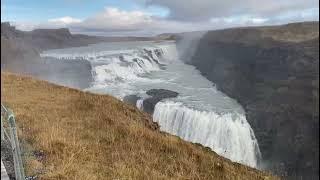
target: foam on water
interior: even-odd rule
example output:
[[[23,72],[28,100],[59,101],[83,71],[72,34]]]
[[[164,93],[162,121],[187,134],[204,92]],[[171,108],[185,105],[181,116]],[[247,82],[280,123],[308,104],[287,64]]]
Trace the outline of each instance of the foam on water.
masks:
[[[136,106],[143,111],[143,99],[149,96],[144,93],[151,89],[166,89],[178,92],[180,96],[156,104],[153,116],[154,121],[158,122],[162,130],[178,136],[188,141],[199,143],[210,148],[219,154],[234,161],[248,165],[252,167],[257,167],[260,157],[260,153],[257,141],[249,124],[246,120],[245,114],[242,107],[235,101],[216,89],[213,83],[204,78],[195,67],[186,64],[179,60],[176,45],[172,42],[157,43],[153,42],[141,42],[129,43],[112,43],[92,45],[87,47],[73,48],[43,52],[42,57],[63,60],[86,60],[91,62],[94,81],[91,87],[85,90],[97,93],[105,94],[109,94],[121,99],[128,95],[137,95],[143,98],[136,102]]]

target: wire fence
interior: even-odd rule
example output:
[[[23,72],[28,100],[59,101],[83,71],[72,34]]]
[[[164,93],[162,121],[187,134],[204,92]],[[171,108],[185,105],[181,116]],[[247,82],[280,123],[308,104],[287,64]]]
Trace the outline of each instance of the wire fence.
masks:
[[[17,180],[25,180],[25,174],[22,160],[22,156],[20,148],[20,144],[18,139],[16,126],[15,117],[13,113],[10,109],[7,109],[2,103],[1,105],[1,141],[8,141],[8,144],[10,144],[12,151],[14,166],[15,176]]]

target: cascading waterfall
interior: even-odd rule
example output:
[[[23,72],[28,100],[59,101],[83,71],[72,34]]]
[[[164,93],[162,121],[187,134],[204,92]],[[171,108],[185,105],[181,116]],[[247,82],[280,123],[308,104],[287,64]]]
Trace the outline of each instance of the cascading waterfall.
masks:
[[[214,112],[197,111],[184,106],[180,103],[168,101],[157,103],[155,109],[153,116],[154,121],[158,122],[162,130],[178,136],[185,140],[192,142],[201,144],[212,149],[219,154],[232,160],[241,163],[246,164],[252,167],[257,167],[257,165],[260,155],[258,144],[253,132],[244,115],[235,113],[218,114]]]
[[[122,100],[123,97],[136,91],[132,85],[132,83],[139,82],[150,82],[150,79],[143,77],[152,72],[161,70],[170,58],[175,57],[175,49],[171,50],[172,45],[152,46],[150,43],[150,46],[142,46],[138,48],[136,47],[119,50],[105,50],[111,47],[107,45],[98,46],[94,45],[86,47],[64,49],[47,51],[41,54],[41,58],[53,58],[59,60],[86,60],[90,62],[92,67],[92,73],[94,80],[91,87],[84,90],[97,93],[110,94]],[[156,79],[151,81],[157,81]]]
[[[179,92],[179,97],[172,99],[158,102],[155,107],[153,118],[160,126],[161,130],[165,131],[178,136],[185,140],[203,145],[210,148],[219,154],[234,161],[248,165],[252,167],[257,167],[261,156],[257,141],[251,128],[240,105],[230,98],[218,91],[211,82],[206,79],[192,66],[186,64],[179,60],[175,42],[154,43],[156,42],[141,42],[137,44],[125,42],[126,43],[115,43],[92,45],[93,46],[48,51],[43,53],[41,57],[48,58],[54,58],[58,60],[86,60],[91,63],[94,80],[91,87],[85,90],[97,93],[112,95],[122,100],[126,95],[136,95],[141,98],[136,102],[136,106],[143,111],[143,100],[149,96],[144,93],[153,88],[161,88]],[[131,45],[126,49],[123,47]]]

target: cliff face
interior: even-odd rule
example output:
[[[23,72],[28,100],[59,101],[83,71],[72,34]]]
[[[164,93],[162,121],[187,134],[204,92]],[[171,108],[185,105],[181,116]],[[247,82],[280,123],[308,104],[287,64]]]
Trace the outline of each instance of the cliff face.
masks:
[[[258,140],[266,168],[271,169],[277,173],[294,178],[302,175],[307,179],[317,179],[319,172],[319,144],[318,140],[319,124],[319,30],[317,22],[291,24],[275,27],[242,28],[208,32],[203,36],[198,46],[197,50],[190,63],[197,67],[203,75],[216,84],[220,90],[239,101],[246,111],[247,118],[253,129]]]
[[[101,42],[102,40],[95,37],[76,35],[71,34],[68,29],[42,29],[26,32],[17,30],[8,23],[1,23],[1,71],[9,71],[18,73],[31,75],[35,77],[69,87],[80,88],[85,88],[89,86],[92,81],[91,66],[89,62],[85,61],[57,61],[50,59],[41,59],[39,53],[44,50],[48,49],[70,47],[74,46],[87,45],[93,43]]]

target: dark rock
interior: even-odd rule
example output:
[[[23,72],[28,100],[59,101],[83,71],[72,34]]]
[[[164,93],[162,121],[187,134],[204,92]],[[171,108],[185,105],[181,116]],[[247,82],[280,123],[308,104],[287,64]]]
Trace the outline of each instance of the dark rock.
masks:
[[[284,170],[280,174],[286,174],[290,177],[302,177],[318,179],[319,173],[319,101],[319,30],[318,23],[307,23],[305,24],[296,24],[277,27],[259,28],[240,28],[208,32],[201,40],[195,54],[190,63],[198,68],[203,75],[216,84],[219,89],[242,104],[246,112],[247,119],[253,129],[258,140],[264,161],[271,164],[267,167],[275,172],[281,166]],[[292,37],[286,37],[292,33]]]
[[[145,93],[148,95],[154,97],[166,98],[170,98],[177,97],[178,95],[178,93],[170,90],[162,89],[153,89],[149,90]]]
[[[174,98],[178,96],[178,93],[170,90],[162,89],[152,89],[148,91],[145,93],[152,97],[150,97],[148,98],[143,101],[143,108],[145,112],[152,114],[154,112],[154,108],[157,103],[162,100],[168,98]]]
[[[124,102],[131,104],[135,106],[136,106],[136,102],[140,99],[142,98],[136,95],[127,95],[129,96],[125,96],[123,99]]]

